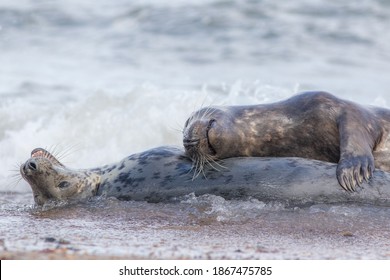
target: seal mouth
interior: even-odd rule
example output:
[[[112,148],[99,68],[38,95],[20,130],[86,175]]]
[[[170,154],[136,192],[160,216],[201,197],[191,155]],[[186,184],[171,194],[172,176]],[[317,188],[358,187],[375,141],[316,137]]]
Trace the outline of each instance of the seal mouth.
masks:
[[[196,146],[200,143],[200,140],[198,139],[183,139],[183,143],[184,147],[188,150]]]
[[[46,150],[42,148],[35,148],[31,153],[31,158],[39,158],[37,157],[45,158],[49,160],[54,164],[64,167],[64,165],[58,160],[49,152]]]

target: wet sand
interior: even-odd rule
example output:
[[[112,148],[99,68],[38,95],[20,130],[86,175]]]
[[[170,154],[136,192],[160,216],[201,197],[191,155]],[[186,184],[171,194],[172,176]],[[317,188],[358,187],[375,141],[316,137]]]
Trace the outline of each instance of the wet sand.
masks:
[[[34,208],[29,193],[1,193],[0,223],[1,227],[0,259],[390,259],[390,209],[386,207],[378,207],[367,205],[317,205],[301,208],[288,208],[281,204],[266,204],[257,200],[239,201],[228,201],[216,196],[188,197],[176,203],[164,204],[154,204],[142,202],[125,202],[114,199],[96,200],[74,205],[50,206],[43,210]]]

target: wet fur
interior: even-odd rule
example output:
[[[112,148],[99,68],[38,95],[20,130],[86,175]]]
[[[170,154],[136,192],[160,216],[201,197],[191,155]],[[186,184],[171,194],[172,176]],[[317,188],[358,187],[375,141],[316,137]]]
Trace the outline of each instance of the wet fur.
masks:
[[[390,111],[382,108],[366,107],[336,97],[328,93],[322,92],[307,92],[277,103],[245,106],[232,106],[209,108],[204,108],[194,113],[187,121],[183,133],[183,142],[187,155],[193,159],[195,170],[204,169],[203,164],[231,157],[300,157],[338,163],[336,175],[341,186],[347,190],[354,191],[355,187],[371,177],[375,167],[390,172],[389,147]],[[212,127],[208,128],[211,120]]]

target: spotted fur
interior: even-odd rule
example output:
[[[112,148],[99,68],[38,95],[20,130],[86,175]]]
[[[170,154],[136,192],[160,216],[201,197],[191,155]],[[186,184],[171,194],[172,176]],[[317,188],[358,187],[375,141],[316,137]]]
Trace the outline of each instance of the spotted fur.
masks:
[[[300,158],[256,158],[252,157],[227,159],[223,161],[224,169],[219,170],[206,166],[204,170],[204,175],[193,180],[192,167],[192,161],[184,155],[184,150],[172,147],[159,147],[141,153],[132,155],[115,164],[86,170],[76,170],[68,168],[49,156],[35,156],[30,158],[21,166],[20,171],[24,179],[30,184],[36,204],[43,205],[50,201],[68,202],[73,201],[84,201],[94,196],[107,197],[115,197],[122,200],[138,200],[152,202],[168,202],[192,193],[196,195],[211,194],[221,196],[227,199],[239,199],[256,198],[263,201],[273,201],[278,200],[294,205],[333,202],[357,202],[390,205],[390,174],[380,171],[375,171],[375,177],[369,182],[370,186],[351,194],[344,191],[339,187],[334,175],[336,168],[335,164]]]

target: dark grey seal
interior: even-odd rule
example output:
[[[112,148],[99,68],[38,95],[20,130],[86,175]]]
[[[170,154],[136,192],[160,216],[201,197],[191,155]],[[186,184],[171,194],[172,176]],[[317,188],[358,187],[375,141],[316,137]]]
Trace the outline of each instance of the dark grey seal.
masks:
[[[217,165],[217,160],[235,157],[300,157],[338,163],[335,173],[340,184],[345,190],[354,191],[357,185],[361,186],[364,180],[368,180],[373,174],[375,167],[384,171],[390,171],[390,143],[389,139],[390,123],[390,110],[374,107],[365,107],[349,101],[340,99],[328,93],[322,92],[307,92],[283,101],[270,104],[243,106],[211,107],[204,108],[192,114],[186,123],[183,133],[183,143],[187,154],[194,162],[196,171],[199,175],[206,164]]]
[[[78,201],[97,196],[110,197],[115,197],[122,200],[133,200],[153,202],[167,202],[192,193],[197,196],[207,194],[211,194],[221,196],[227,199],[238,199],[255,198],[265,202],[270,201],[280,201],[292,205],[305,205],[317,203],[332,203],[345,202],[368,203],[380,205],[390,205],[390,174],[377,170],[373,179],[368,182],[369,187],[359,188],[355,193],[348,193],[339,186],[334,174],[336,168],[335,164],[314,160],[299,158],[257,158],[253,157],[231,158],[222,161],[224,168],[218,171],[210,167],[205,167],[203,175],[193,180],[192,168],[194,163],[186,157],[183,150],[172,147],[159,147],[141,153],[132,155],[117,163],[87,170],[76,170],[66,167],[47,151],[39,148],[32,151],[31,156],[20,168],[21,175],[31,186],[36,204],[42,205],[50,201]]]

